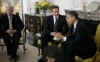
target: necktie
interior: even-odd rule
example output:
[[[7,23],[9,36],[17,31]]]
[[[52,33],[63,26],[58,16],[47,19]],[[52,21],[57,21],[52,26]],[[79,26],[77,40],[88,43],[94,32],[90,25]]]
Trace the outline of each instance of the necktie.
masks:
[[[75,32],[75,28],[73,28],[73,32]]]
[[[56,21],[58,21],[58,16],[56,16]]]
[[[58,18],[56,15],[55,19],[56,17],[56,21],[54,25],[54,32],[58,31],[57,30],[57,26]]]
[[[12,30],[12,16],[9,16],[9,26]]]

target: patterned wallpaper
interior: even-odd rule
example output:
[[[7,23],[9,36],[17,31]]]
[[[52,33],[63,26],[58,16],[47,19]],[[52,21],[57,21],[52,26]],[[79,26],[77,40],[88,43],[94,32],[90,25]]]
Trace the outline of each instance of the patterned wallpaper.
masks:
[[[80,18],[90,20],[100,21],[100,12],[93,12],[95,13],[91,12],[86,12],[80,11],[76,11],[79,15]],[[70,11],[72,10],[68,10],[66,11]]]
[[[100,20],[100,12],[93,12],[95,13],[91,12],[87,12],[77,11],[77,13],[78,13],[80,18],[82,18],[90,20],[96,20],[94,21]]]

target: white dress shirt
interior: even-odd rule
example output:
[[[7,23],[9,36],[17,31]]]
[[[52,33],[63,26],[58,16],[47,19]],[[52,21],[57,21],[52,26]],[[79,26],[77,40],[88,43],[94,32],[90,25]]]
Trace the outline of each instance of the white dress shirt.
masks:
[[[54,24],[55,24],[59,16],[53,16]],[[53,40],[60,40],[56,37],[53,37]]]
[[[77,31],[76,30],[77,25],[78,21],[75,21],[74,24],[73,32]]]
[[[56,16],[53,16],[54,24],[56,23]]]
[[[53,16],[54,24],[55,24],[57,20],[55,20],[59,18],[59,16]]]

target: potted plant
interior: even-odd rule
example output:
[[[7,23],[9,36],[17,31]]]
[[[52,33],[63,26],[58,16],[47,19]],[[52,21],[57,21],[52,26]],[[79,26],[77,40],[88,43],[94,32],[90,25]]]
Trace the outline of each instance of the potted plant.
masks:
[[[36,6],[37,10],[35,10],[39,12],[37,13],[42,13],[45,17],[46,15],[46,11],[51,9],[52,3],[48,2],[48,0],[41,0],[43,1],[38,1],[36,2]]]

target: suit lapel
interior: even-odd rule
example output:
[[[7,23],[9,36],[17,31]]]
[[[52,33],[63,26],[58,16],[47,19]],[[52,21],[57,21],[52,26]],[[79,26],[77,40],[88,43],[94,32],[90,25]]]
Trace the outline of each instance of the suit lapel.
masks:
[[[12,17],[12,24],[14,24],[15,18],[13,14]]]
[[[80,21],[78,21],[78,24],[77,22],[75,33],[78,33],[79,29],[80,25],[79,27]]]
[[[50,20],[51,24],[51,28],[55,27],[54,26],[54,20],[52,15],[51,18],[51,22]]]
[[[54,19],[52,15],[51,17],[51,22],[53,26],[54,24]]]
[[[8,15],[6,14],[5,16],[7,21],[9,21]]]
[[[6,13],[5,18],[4,24],[6,22],[8,25],[9,23],[9,19]]]

